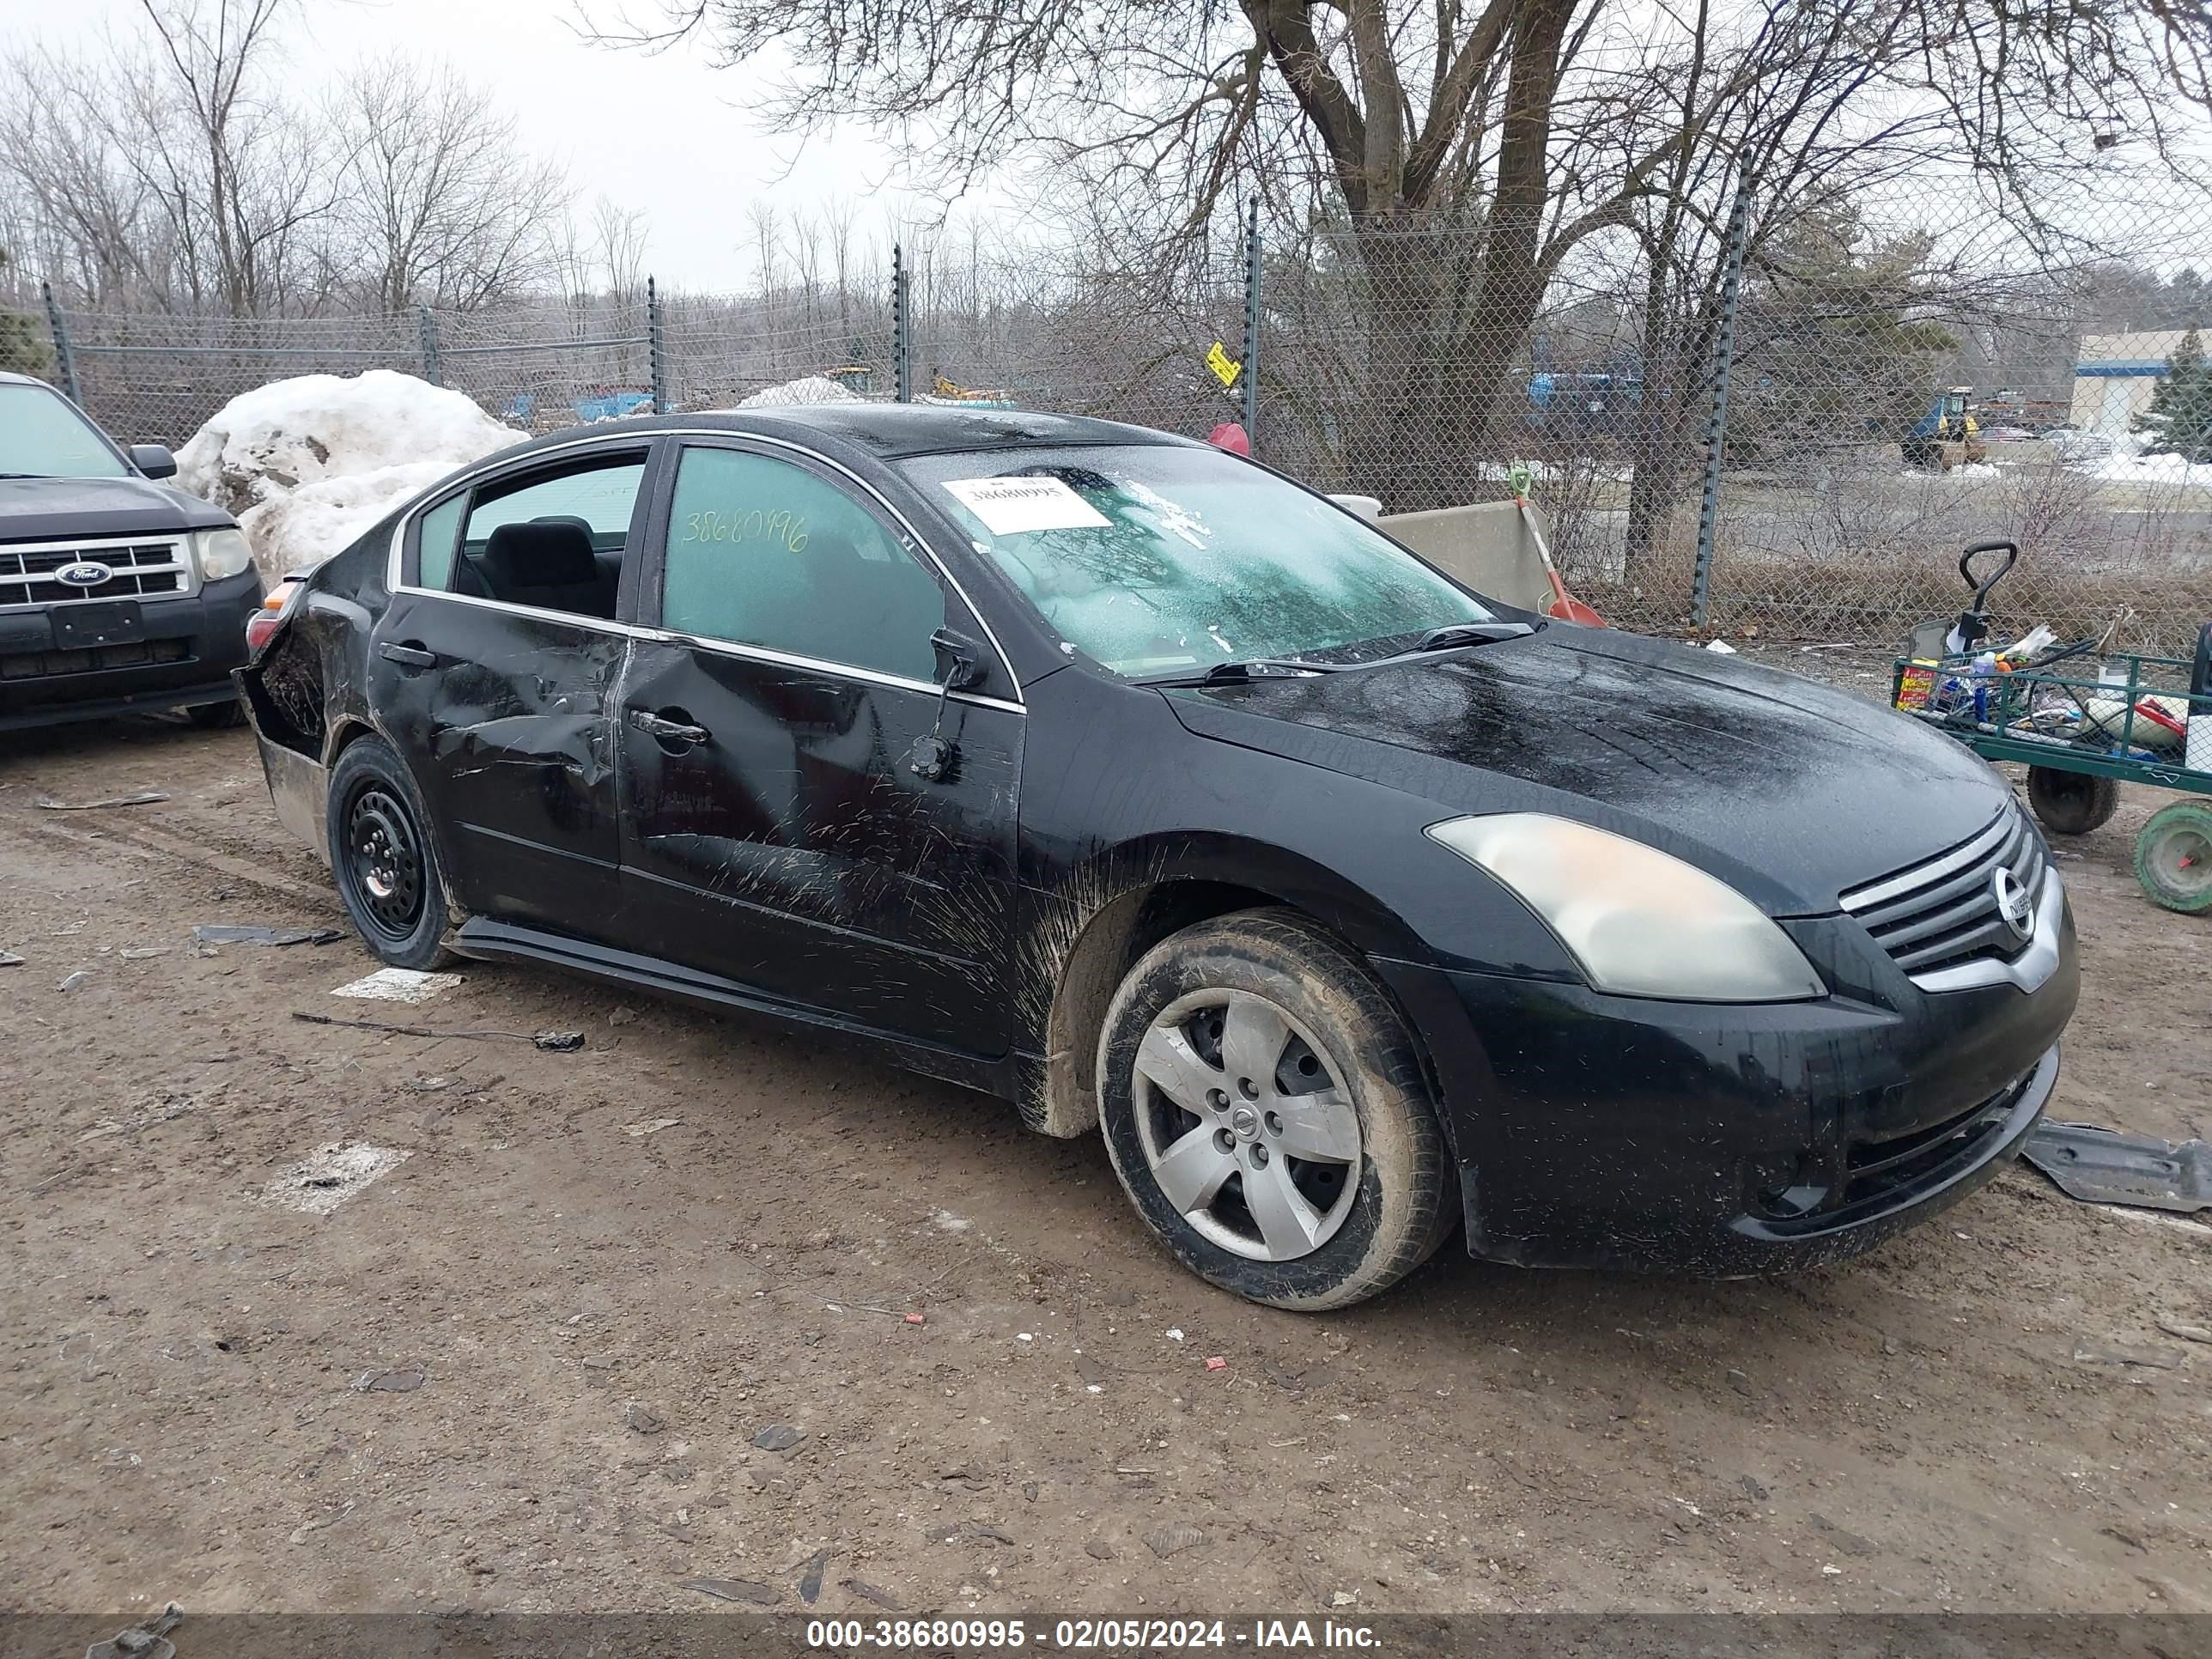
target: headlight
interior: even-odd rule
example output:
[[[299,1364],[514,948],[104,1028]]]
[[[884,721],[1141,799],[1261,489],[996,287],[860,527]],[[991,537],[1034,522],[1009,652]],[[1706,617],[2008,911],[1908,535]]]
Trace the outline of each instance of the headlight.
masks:
[[[244,533],[234,527],[198,532],[194,537],[195,552],[203,580],[212,580],[237,575],[252,565],[252,550]]]
[[[1594,988],[1620,995],[1716,1002],[1766,1002],[1821,997],[1827,988],[1796,946],[1776,924],[1733,889],[1680,860],[1629,839],[1575,822],[1538,813],[1461,817],[1429,826],[1426,834],[1497,878],[1541,918],[1574,957]]]

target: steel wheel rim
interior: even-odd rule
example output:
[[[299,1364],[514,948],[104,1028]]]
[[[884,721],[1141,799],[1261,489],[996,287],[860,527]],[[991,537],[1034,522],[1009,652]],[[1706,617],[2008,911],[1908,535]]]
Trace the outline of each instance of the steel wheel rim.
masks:
[[[380,933],[392,939],[404,939],[412,933],[423,909],[425,870],[420,840],[405,806],[381,786],[372,784],[356,795],[346,816],[345,830],[349,878],[361,907]]]
[[[2152,839],[2147,860],[2174,894],[2192,902],[2212,892],[2212,835],[2193,823],[2181,823],[2165,830]]]
[[[1346,1071],[1316,1037],[1277,1003],[1253,993],[1214,987],[1179,997],[1159,1013],[1141,1038],[1132,1065],[1131,1091],[1139,1143],[1155,1185],[1183,1220],[1212,1244],[1249,1260],[1274,1261],[1299,1260],[1328,1244],[1347,1219],[1359,1188],[1363,1146],[1358,1116],[1342,1082]]]

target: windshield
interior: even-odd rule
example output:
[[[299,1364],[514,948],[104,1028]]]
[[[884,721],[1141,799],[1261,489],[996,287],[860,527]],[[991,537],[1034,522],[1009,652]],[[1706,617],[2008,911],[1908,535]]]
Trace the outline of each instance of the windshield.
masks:
[[[41,385],[0,383],[0,477],[13,476],[64,477],[118,477],[129,476],[129,469],[94,428],[62,397]]]
[[[1212,449],[1163,446],[1116,446],[1059,449],[1027,448],[923,456],[902,463],[907,475],[961,526],[1066,640],[1115,672],[1137,678],[1265,657],[1359,656],[1346,647],[1370,645],[1376,655],[1439,625],[1492,618],[1482,604],[1352,515],[1253,465]]]

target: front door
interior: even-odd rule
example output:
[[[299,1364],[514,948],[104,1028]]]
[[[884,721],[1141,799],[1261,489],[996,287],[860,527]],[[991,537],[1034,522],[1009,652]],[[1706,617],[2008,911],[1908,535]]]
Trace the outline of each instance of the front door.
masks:
[[[613,713],[630,638],[617,619],[632,520],[641,501],[648,451],[633,447],[498,475],[433,505],[416,518],[403,553],[403,581],[371,639],[372,700],[424,793],[459,902],[471,912],[598,939],[619,898]]]
[[[735,981],[780,1002],[833,1012],[857,1024],[977,1055],[1002,1054],[1008,1045],[1006,975],[1022,717],[1002,665],[975,692],[945,699],[942,732],[957,744],[954,764],[933,781],[908,763],[915,744],[939,726],[932,632],[943,626],[981,635],[916,541],[855,483],[823,464],[740,442],[701,442],[681,450],[655,535],[640,608],[668,637],[638,640],[622,701],[623,914],[633,948]]]

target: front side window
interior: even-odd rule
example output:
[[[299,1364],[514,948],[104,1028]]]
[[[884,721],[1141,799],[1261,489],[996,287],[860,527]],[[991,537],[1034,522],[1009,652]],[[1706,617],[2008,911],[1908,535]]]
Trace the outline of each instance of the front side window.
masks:
[[[936,661],[929,637],[945,621],[944,595],[933,575],[905,549],[890,529],[844,489],[800,465],[746,451],[694,447],[681,456],[672,501],[666,543],[661,621],[670,629],[709,640],[744,644],[921,681],[933,679]]]
[[[1492,619],[1492,612],[1414,556],[1342,510],[1258,468],[1210,448],[1133,445],[1057,449],[1024,448],[921,456],[900,464],[908,477],[955,520],[1066,640],[1115,672],[1137,678],[1260,657],[1357,657],[1385,654],[1437,625]]]
[[[605,619],[615,617],[623,550],[646,469],[642,454],[628,454],[492,481],[473,490],[456,545],[453,528],[460,497],[424,514],[417,533],[422,585],[509,603]]]
[[[42,385],[0,383],[0,477],[124,477],[131,471],[92,425],[64,398]]]

